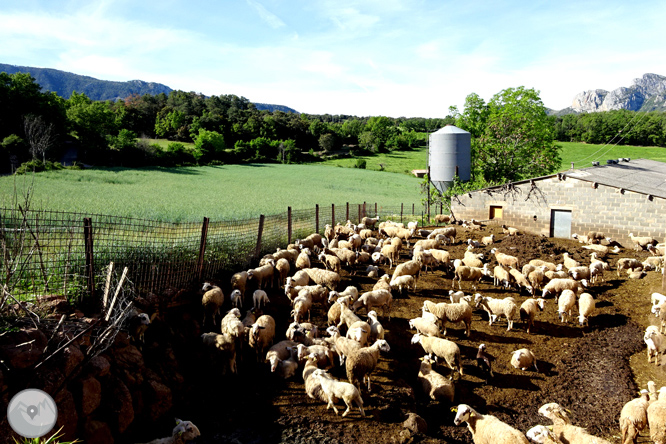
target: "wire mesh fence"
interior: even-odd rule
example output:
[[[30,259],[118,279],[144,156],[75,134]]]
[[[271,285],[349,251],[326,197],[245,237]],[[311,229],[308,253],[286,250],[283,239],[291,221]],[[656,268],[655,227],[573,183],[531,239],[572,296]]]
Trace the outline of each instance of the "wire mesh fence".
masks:
[[[45,295],[56,295],[79,301],[103,289],[105,269],[112,261],[117,270],[128,266],[128,276],[138,293],[159,292],[167,288],[184,288],[228,272],[249,268],[254,261],[264,255],[315,232],[323,233],[326,225],[344,224],[347,220],[358,224],[365,216],[398,221],[423,220],[423,211],[420,204],[404,204],[399,207],[384,207],[374,203],[349,204],[343,203],[296,210],[288,209],[284,213],[243,220],[210,221],[205,217],[202,222],[172,223],[123,217],[13,208],[0,208],[0,243],[2,265],[0,275],[5,291],[1,303],[9,292],[18,299],[29,301]]]

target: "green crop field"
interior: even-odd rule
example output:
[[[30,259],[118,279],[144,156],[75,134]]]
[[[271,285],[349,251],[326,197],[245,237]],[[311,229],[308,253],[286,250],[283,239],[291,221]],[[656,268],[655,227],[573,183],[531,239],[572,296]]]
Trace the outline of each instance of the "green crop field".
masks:
[[[32,208],[57,210],[95,214],[105,214],[175,222],[184,221],[199,221],[206,217],[216,220],[254,218],[261,214],[269,215],[285,212],[290,205],[294,210],[336,204],[367,202],[386,207],[420,202],[420,180],[406,175],[317,165],[250,164],[207,167],[124,169],[120,168],[79,170],[66,170],[38,173],[33,175],[0,177],[0,206],[12,206],[15,194],[22,195],[29,186],[33,186]]]
[[[572,161],[577,169],[591,166],[591,161],[599,161],[603,163],[608,159],[616,159],[620,157],[637,158],[643,158],[666,162],[666,148],[656,147],[624,146],[611,146],[597,145],[573,142],[557,142],[561,147],[561,171],[569,169]],[[368,156],[358,157],[367,161],[366,169],[381,171],[381,164],[385,171],[411,175],[411,169],[425,169],[427,160],[427,147],[424,146],[410,151],[397,151]],[[357,158],[347,158],[323,161],[320,165],[331,165],[350,168],[354,167]]]

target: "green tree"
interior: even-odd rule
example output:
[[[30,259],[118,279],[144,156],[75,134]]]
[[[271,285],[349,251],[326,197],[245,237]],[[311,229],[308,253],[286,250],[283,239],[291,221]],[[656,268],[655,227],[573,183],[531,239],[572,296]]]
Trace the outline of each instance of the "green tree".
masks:
[[[319,138],[319,144],[320,148],[327,152],[333,151],[337,145],[337,141],[335,135],[330,133],[325,133],[327,134],[322,134]]]
[[[83,149],[83,157],[89,162],[104,162],[108,160],[106,151],[108,147],[108,137],[117,133],[115,115],[107,102],[93,102],[83,93],[79,94],[74,91],[66,103],[67,109],[66,114],[72,129],[71,134],[77,138],[81,144]]]
[[[193,153],[194,157],[197,161],[206,162],[215,159],[220,160],[224,153],[226,147],[223,135],[217,132],[201,129],[194,143],[195,145],[195,149]]]
[[[560,147],[555,144],[554,140],[555,133],[552,120],[548,118],[545,108],[536,90],[519,87],[506,89],[493,96],[487,105],[475,93],[467,97],[465,110],[455,119],[458,126],[472,133],[472,162],[475,175],[482,175],[487,182],[508,182],[551,173],[559,167],[561,162],[559,154]]]

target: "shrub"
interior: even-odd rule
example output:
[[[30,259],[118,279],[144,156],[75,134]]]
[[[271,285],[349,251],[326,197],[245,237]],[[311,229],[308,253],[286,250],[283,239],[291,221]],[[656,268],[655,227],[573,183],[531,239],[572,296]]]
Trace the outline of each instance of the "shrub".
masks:
[[[65,169],[60,163],[48,161],[48,160],[44,162],[37,159],[35,159],[24,163],[19,166],[15,173],[18,174],[24,174],[32,172],[38,172]]]
[[[354,167],[360,169],[366,169],[367,163],[365,159],[357,159]]]

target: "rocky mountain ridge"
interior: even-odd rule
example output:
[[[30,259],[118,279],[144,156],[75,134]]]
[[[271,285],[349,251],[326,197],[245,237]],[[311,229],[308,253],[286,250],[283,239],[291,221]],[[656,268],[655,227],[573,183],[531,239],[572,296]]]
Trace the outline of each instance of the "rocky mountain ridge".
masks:
[[[585,91],[576,95],[572,101],[571,110],[575,112],[594,112],[624,109],[634,111],[666,111],[666,76],[648,73],[641,78],[634,79],[632,87],[620,87],[611,91],[600,89]]]

